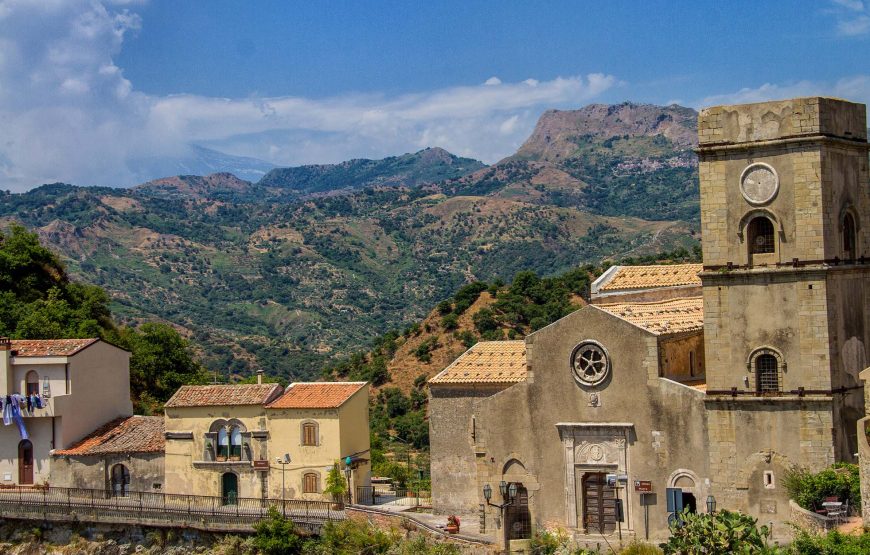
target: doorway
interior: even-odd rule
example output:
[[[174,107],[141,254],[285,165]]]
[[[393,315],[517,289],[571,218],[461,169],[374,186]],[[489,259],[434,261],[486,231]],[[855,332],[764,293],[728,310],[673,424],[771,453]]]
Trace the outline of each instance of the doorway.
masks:
[[[127,497],[129,493],[130,476],[128,468],[122,464],[117,464],[112,467],[112,495],[115,497]]]
[[[521,483],[517,483],[517,494],[513,503],[507,507],[505,515],[506,523],[508,527],[509,538],[513,540],[530,539],[532,534],[531,517],[529,506],[529,498],[527,489]]]
[[[224,505],[238,505],[238,478],[236,474],[229,472],[223,474],[221,479],[222,503]]]
[[[602,472],[585,473],[582,480],[583,514],[583,528],[587,534],[603,534],[613,532],[616,527],[616,494],[614,489],[609,486],[606,481],[606,474]]]
[[[26,485],[30,485],[34,483],[33,452],[33,443],[29,440],[21,440],[18,446],[19,476],[19,484]]]

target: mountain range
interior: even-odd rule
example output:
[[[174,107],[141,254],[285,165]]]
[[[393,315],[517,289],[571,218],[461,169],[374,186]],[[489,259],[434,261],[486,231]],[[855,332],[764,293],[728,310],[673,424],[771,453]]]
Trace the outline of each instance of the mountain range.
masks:
[[[368,344],[375,336],[423,318],[435,304],[472,280],[507,281],[518,271],[530,269],[549,276],[584,263],[646,254],[697,243],[698,217],[697,165],[692,149],[696,143],[696,113],[687,107],[626,104],[591,105],[578,110],[544,112],[531,136],[514,155],[490,166],[434,148],[380,160],[352,160],[338,164],[258,169],[264,173],[255,181],[228,172],[160,178],[129,189],[48,184],[21,194],[0,193],[0,224],[14,220],[38,231],[43,241],[62,255],[72,274],[109,290],[117,318],[132,322],[158,319],[172,323],[199,344],[207,367],[224,375],[245,375],[261,367],[271,374],[300,378],[315,376],[323,364]]]

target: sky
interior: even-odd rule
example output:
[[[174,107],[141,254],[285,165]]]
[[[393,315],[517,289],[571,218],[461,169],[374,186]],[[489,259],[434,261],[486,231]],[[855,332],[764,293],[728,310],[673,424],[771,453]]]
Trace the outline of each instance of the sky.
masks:
[[[545,109],[576,109],[590,103],[630,102],[702,106],[822,94],[870,103],[870,0],[710,1],[458,1],[272,2],[136,0],[0,0],[0,188],[18,192],[55,181],[86,185],[130,186],[158,175],[143,175],[136,160],[184,157],[194,144],[283,166],[389,156],[437,146],[490,164],[515,152]]]

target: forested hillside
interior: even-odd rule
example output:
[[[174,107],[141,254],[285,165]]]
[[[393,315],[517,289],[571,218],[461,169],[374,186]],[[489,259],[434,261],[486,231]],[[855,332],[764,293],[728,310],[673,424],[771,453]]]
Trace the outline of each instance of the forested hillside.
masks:
[[[0,227],[16,220],[37,232],[45,244],[61,255],[72,274],[107,290],[115,317],[126,323],[157,320],[172,324],[197,345],[207,368],[223,377],[250,375],[256,367],[289,379],[316,376],[322,366],[370,343],[374,337],[424,318],[430,308],[470,282],[510,281],[517,272],[530,269],[549,277],[586,264],[697,244],[697,173],[686,137],[695,136],[691,109],[626,105],[545,114],[531,138],[515,156],[490,167],[436,149],[380,160],[355,160],[340,164],[274,170],[256,184],[226,174],[167,177],[131,189],[83,188],[62,184],[45,185],[24,194],[0,193]]]

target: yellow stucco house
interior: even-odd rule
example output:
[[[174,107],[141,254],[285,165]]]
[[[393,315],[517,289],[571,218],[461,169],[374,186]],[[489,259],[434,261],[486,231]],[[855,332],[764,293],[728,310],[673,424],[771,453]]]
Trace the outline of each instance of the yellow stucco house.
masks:
[[[294,383],[283,389],[276,384],[182,386],[165,405],[165,492],[170,493],[219,496],[224,504],[236,503],[239,498],[327,499],[323,493],[327,473],[337,459],[342,461],[341,468],[350,459],[352,487],[370,484],[369,464],[368,387],[364,382],[338,383]]]

